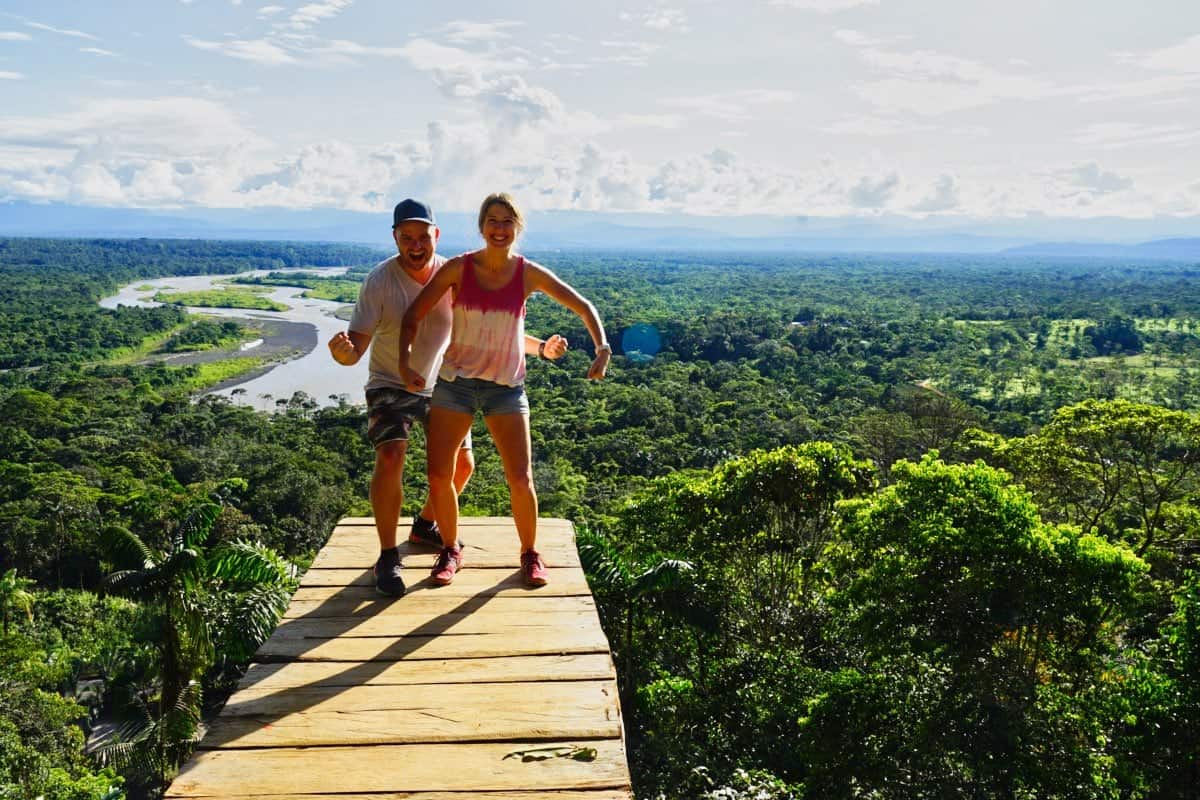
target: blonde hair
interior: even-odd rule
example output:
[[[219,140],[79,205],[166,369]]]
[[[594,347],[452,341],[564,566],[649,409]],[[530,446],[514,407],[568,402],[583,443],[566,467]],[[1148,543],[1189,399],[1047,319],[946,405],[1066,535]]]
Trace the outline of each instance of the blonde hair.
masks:
[[[525,229],[525,220],[513,197],[508,192],[497,192],[488,195],[481,204],[478,217],[478,229],[482,232],[488,209],[491,205],[500,204],[507,208],[512,215],[519,235]]]

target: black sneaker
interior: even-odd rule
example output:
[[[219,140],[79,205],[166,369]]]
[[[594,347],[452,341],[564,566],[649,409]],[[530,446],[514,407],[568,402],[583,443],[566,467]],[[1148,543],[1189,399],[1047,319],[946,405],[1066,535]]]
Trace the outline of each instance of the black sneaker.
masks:
[[[414,544],[442,548],[443,543],[437,522],[433,520],[427,520],[419,515],[414,518],[408,541]],[[464,544],[460,536],[457,544],[461,548]]]
[[[401,576],[400,552],[398,548],[392,548],[382,551],[374,566],[375,584],[376,591],[384,595],[394,597],[400,597],[405,594],[406,588]]]

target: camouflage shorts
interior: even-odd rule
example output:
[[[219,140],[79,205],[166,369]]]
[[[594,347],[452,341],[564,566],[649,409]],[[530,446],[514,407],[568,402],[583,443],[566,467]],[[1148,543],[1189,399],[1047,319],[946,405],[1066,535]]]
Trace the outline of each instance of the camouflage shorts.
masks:
[[[427,423],[430,404],[430,397],[414,394],[403,389],[391,387],[381,387],[367,390],[366,395],[368,410],[367,437],[375,448],[388,441],[407,441],[414,422]],[[470,432],[461,446],[469,450],[472,446]]]

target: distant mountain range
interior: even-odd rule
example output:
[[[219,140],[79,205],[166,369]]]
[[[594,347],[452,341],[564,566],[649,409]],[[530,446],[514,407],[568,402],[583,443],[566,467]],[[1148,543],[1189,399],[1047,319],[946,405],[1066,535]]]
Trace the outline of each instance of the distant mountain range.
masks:
[[[1200,260],[1200,218],[1165,218],[1153,220],[1103,219],[1080,220],[1043,218],[979,220],[956,218],[915,219],[888,215],[866,218],[822,218],[795,216],[704,217],[684,214],[618,213],[555,211],[531,213],[524,247],[530,251],[562,249],[753,252],[837,252],[999,254],[1020,257],[1086,257],[1185,260]],[[0,203],[0,236],[240,239],[351,242],[390,247],[390,214],[323,209],[186,209],[158,210],[90,207],[56,204]],[[450,212],[439,215],[442,252],[456,252],[478,245],[474,213]]]
[[[1137,260],[1179,260],[1200,262],[1200,238],[1171,238],[1128,245],[1097,243],[1042,243],[1005,249],[1004,254],[1017,256],[1070,258],[1079,257],[1132,259]]]

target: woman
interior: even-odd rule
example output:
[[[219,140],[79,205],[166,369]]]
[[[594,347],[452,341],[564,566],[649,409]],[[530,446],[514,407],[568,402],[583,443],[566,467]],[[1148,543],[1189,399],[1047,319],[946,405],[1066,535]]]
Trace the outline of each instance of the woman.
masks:
[[[455,451],[470,428],[475,412],[482,411],[503,465],[520,542],[522,575],[530,587],[547,584],[546,566],[535,548],[538,509],[532,469],[528,403],[523,386],[525,374],[524,335],[525,299],[539,291],[576,313],[583,321],[597,349],[587,378],[603,379],[612,353],[595,307],[546,268],[519,255],[514,249],[525,222],[513,199],[506,192],[487,196],[480,208],[478,225],[485,247],[449,260],[432,278],[403,317],[400,345],[400,370],[411,392],[424,388],[424,379],[408,366],[409,347],[419,322],[448,290],[453,291],[453,320],[451,338],[433,393],[428,428],[428,481],[444,546],[431,575],[435,583],[448,585],[464,563],[457,536],[458,498],[452,481]]]

